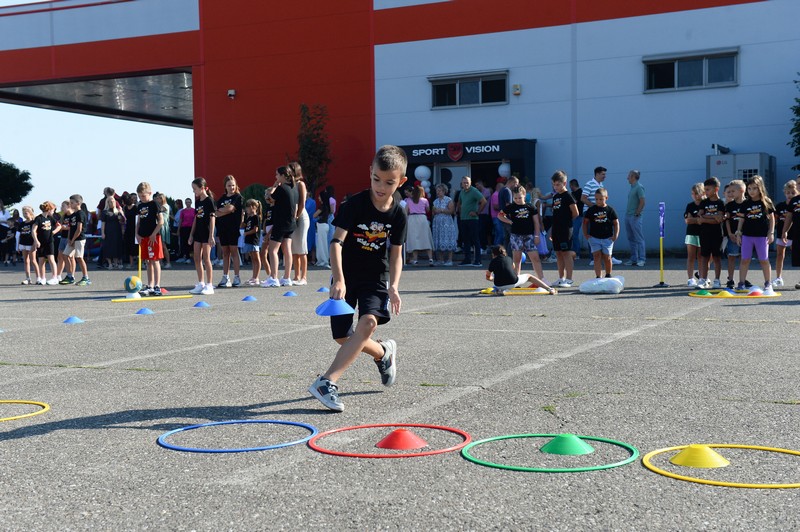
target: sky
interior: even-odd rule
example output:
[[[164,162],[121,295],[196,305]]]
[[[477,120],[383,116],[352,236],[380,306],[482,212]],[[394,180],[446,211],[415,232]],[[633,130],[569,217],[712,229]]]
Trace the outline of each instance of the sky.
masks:
[[[134,191],[139,182],[148,181],[154,189],[174,198],[185,198],[191,194],[191,182],[194,178],[193,133],[191,129],[164,126],[0,103],[0,159],[30,172],[33,189],[17,207],[30,204],[38,214],[38,205],[46,199],[58,204],[73,194],[81,194],[91,208],[102,198],[102,191],[108,185],[118,192]]]

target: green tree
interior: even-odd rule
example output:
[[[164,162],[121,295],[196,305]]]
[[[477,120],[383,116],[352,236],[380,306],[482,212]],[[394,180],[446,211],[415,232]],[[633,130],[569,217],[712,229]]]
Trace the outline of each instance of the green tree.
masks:
[[[311,194],[315,194],[318,189],[325,186],[327,172],[332,159],[330,153],[330,141],[325,130],[328,119],[327,108],[323,105],[316,104],[311,106],[300,104],[300,129],[297,137],[299,146],[298,159],[302,167],[305,180]]]
[[[249,199],[254,199],[260,202],[262,209],[262,213],[266,207],[266,203],[264,197],[264,193],[267,188],[265,185],[258,183],[254,183],[241,190],[242,197],[245,202]]]
[[[27,171],[20,171],[14,164],[6,162],[0,159],[0,198],[4,205],[12,205],[21,201],[34,188],[30,181],[32,175]]]
[[[794,153],[795,157],[800,157],[800,98],[794,98],[795,105],[791,107],[794,116],[792,120],[793,126],[791,130],[792,141],[787,144],[794,149]],[[792,167],[793,170],[800,170],[800,163]],[[800,80],[795,80],[794,82],[800,91]]]

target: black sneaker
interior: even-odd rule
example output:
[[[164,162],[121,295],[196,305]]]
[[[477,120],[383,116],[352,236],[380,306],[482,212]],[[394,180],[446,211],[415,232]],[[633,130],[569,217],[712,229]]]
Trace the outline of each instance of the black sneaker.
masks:
[[[391,386],[394,382],[396,378],[396,353],[397,349],[396,342],[390,339],[382,341],[377,342],[384,348],[385,353],[381,360],[374,360],[377,366],[381,376],[381,381],[384,386]]]
[[[338,396],[338,386],[331,381],[321,376],[319,376],[314,382],[308,390],[312,395],[320,401],[323,405],[332,410],[340,412],[344,411],[344,406]]]
[[[732,279],[728,279],[726,286],[727,289],[734,289],[735,287],[735,283]]]
[[[749,289],[753,287],[753,285],[747,280],[745,280],[744,283],[744,287],[747,289]]]
[[[74,278],[71,276],[67,275],[65,278],[60,281],[59,282],[60,285],[65,285],[74,284],[75,282]]]
[[[151,295],[154,296],[162,296],[161,288],[159,286],[155,286],[152,291]]]

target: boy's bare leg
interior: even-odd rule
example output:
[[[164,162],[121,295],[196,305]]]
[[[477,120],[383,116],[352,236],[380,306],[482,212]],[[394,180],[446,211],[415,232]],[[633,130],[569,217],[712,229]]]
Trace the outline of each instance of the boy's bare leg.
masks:
[[[602,257],[602,251],[596,251],[592,253],[594,262],[594,272],[597,277],[601,277],[603,264],[601,263]]]
[[[377,328],[377,319],[373,316],[368,314],[361,317],[358,322],[353,335],[345,339],[336,339],[342,345],[337,352],[333,362],[329,368],[322,376],[336,383],[344,372],[362,352],[365,352],[377,360],[383,357],[384,351],[380,344],[370,338]]]
[[[613,275],[612,274],[612,266],[611,255],[607,255],[603,254],[603,260],[606,274],[609,276]]]

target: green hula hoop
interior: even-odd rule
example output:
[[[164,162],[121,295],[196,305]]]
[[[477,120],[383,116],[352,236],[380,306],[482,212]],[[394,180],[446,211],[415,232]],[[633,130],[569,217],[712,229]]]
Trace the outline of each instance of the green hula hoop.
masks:
[[[463,448],[461,452],[462,456],[468,460],[483,466],[516,471],[548,473],[567,473],[597,471],[622,466],[630,463],[636,460],[639,456],[639,451],[634,447],[626,443],[605,438],[586,436],[577,436],[582,439],[602,442],[624,448],[632,454],[629,457],[621,461],[597,466],[577,467],[571,468],[541,468],[518,466],[503,464],[481,460],[476,458],[469,453],[470,449],[476,446],[495,441],[510,439],[549,437],[555,437],[559,434],[519,434],[515,435],[507,435],[494,437],[481,440],[471,443]]]
[[[9,404],[26,404],[33,405],[41,407],[41,410],[39,410],[29,413],[15,416],[0,418],[0,422],[4,422],[14,420],[30,417],[45,413],[50,410],[50,406],[46,403],[36,401],[22,400],[0,400],[0,403]]]

